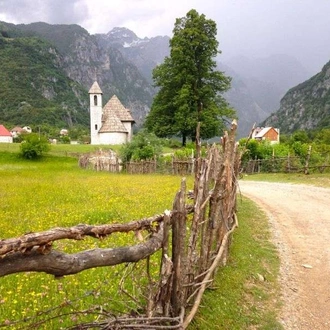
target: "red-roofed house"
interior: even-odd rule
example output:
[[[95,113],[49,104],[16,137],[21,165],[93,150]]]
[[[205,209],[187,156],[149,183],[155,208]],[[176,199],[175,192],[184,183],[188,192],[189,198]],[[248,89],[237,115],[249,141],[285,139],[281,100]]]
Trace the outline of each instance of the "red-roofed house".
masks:
[[[0,143],[13,143],[13,138],[10,132],[2,125],[0,125]]]
[[[279,130],[278,128],[270,127],[265,127],[259,128],[255,128],[252,134],[252,138],[259,141],[266,140],[270,141],[271,144],[279,143],[279,136],[280,138]]]

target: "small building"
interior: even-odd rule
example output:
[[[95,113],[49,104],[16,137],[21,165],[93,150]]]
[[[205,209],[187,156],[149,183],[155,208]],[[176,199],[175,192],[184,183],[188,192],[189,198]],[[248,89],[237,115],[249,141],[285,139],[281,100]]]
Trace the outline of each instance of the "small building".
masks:
[[[30,126],[24,126],[23,129],[26,133],[32,133],[32,130]]]
[[[252,139],[258,140],[260,141],[267,140],[272,144],[274,144],[279,143],[280,133],[278,128],[270,127],[261,127],[263,128],[258,127],[254,129],[252,133]]]
[[[61,129],[60,131],[60,135],[63,136],[67,136],[69,133],[70,132],[66,129]]]
[[[13,143],[13,138],[10,132],[5,126],[1,125],[0,126],[0,143]]]
[[[27,133],[26,132],[22,127],[17,126],[10,130],[12,136],[14,137],[12,138],[16,138],[23,133]]]
[[[89,91],[90,99],[90,122],[91,144],[94,145],[98,144],[105,145],[116,145],[130,142],[132,137],[134,120],[129,110],[124,107],[115,94],[103,108],[102,106],[102,92],[97,82],[95,81]]]
[[[24,126],[23,128],[18,126],[15,127],[10,131],[12,136],[14,137],[12,138],[17,138],[18,136],[22,134],[31,133],[32,131],[32,129],[28,126]]]

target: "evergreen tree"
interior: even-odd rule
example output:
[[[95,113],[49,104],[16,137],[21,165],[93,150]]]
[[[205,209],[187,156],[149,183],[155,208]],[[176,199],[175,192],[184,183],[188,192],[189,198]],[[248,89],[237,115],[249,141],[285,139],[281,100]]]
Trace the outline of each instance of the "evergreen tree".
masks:
[[[185,17],[177,19],[173,32],[173,37],[170,41],[171,52],[169,57],[165,58],[164,62],[155,68],[153,72],[154,83],[160,89],[155,97],[149,114],[146,119],[145,125],[148,130],[153,132],[160,137],[166,137],[177,135],[182,137],[182,144],[185,145],[187,137],[195,141],[197,123],[201,121],[201,138],[210,138],[221,134],[224,127],[223,117],[230,117],[234,115],[234,111],[229,108],[221,93],[229,89],[230,79],[216,69],[216,63],[214,59],[219,53],[216,37],[217,30],[215,21],[206,19],[204,14],[199,15],[196,10],[190,10]]]

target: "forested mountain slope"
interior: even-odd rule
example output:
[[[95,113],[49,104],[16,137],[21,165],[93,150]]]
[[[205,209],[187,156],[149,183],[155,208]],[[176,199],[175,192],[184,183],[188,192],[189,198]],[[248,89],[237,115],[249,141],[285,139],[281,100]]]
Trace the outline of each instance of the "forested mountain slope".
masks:
[[[289,90],[282,99],[279,110],[271,115],[264,122],[260,123],[265,126],[275,126],[280,128],[285,133],[290,133],[298,129],[306,130],[319,129],[326,127],[330,127],[330,61],[323,67],[322,71],[306,81]]]
[[[0,117],[2,122],[14,125],[48,124],[58,126],[57,127],[77,124],[88,125],[88,97],[82,87],[78,83],[67,77],[66,73],[61,67],[61,57],[54,46],[47,42],[35,37],[20,37],[18,36],[10,37],[10,33],[3,30],[0,34],[0,55],[1,61],[0,68]]]
[[[51,25],[44,23],[36,23],[25,25],[15,25],[2,22],[0,26],[2,33],[4,62],[11,61],[9,42],[17,47],[18,43],[27,43],[31,45],[28,54],[33,52],[40,53],[38,49],[33,50],[32,45],[45,45],[53,55],[57,70],[61,71],[63,78],[75,84],[80,91],[65,89],[70,95],[66,99],[79,98],[79,103],[77,111],[83,114],[84,120],[77,121],[88,126],[88,90],[94,81],[98,81],[103,91],[105,103],[115,93],[125,106],[131,109],[133,116],[138,124],[141,124],[151,105],[154,90],[141,74],[134,64],[128,62],[117,49],[109,47],[106,51],[98,46],[96,38],[78,25]],[[9,93],[17,98],[20,94],[18,101],[11,99],[4,99],[5,105],[4,109],[11,108],[11,112],[7,114],[4,121],[23,125],[15,120],[21,116],[13,112],[16,103],[32,101],[39,102],[44,96],[40,90],[33,86],[51,86],[55,91],[59,84],[52,78],[57,76],[50,68],[55,66],[48,55],[43,58],[31,54],[34,63],[21,59],[26,62],[25,69],[32,70],[39,64],[39,75],[30,74],[34,83],[27,86],[22,83],[23,92],[12,90],[13,85],[17,87],[11,80],[9,84],[3,75],[0,82],[4,88],[2,93]],[[68,108],[61,98],[51,97],[52,101],[58,106],[53,116],[57,116],[57,112],[62,112]],[[14,61],[8,68],[8,74],[16,73],[20,81],[26,73],[18,71]],[[15,52],[23,56],[24,51],[16,50]],[[50,97],[55,94],[44,92]],[[34,117],[30,117],[31,121],[35,122]],[[48,85],[44,83],[48,78]],[[70,126],[71,120],[66,123]],[[36,40],[34,44],[31,40]],[[19,72],[23,75],[19,76]]]

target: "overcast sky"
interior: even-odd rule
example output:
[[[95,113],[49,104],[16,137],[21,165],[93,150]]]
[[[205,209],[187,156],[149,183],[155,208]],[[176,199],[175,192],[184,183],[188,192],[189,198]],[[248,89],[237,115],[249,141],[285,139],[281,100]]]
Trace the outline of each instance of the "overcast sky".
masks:
[[[294,56],[312,73],[318,72],[326,62],[330,61],[330,0],[183,0],[28,0],[0,0],[0,20],[13,23],[27,23],[41,21],[53,24],[79,24],[91,33],[107,33],[114,27],[120,26],[129,28],[141,38],[159,35],[167,35],[171,36],[176,18],[185,16],[188,11],[193,8],[202,13],[208,18],[216,21],[218,29],[218,38],[223,59],[236,55],[246,55],[250,57],[264,57],[274,54],[286,54]]]

